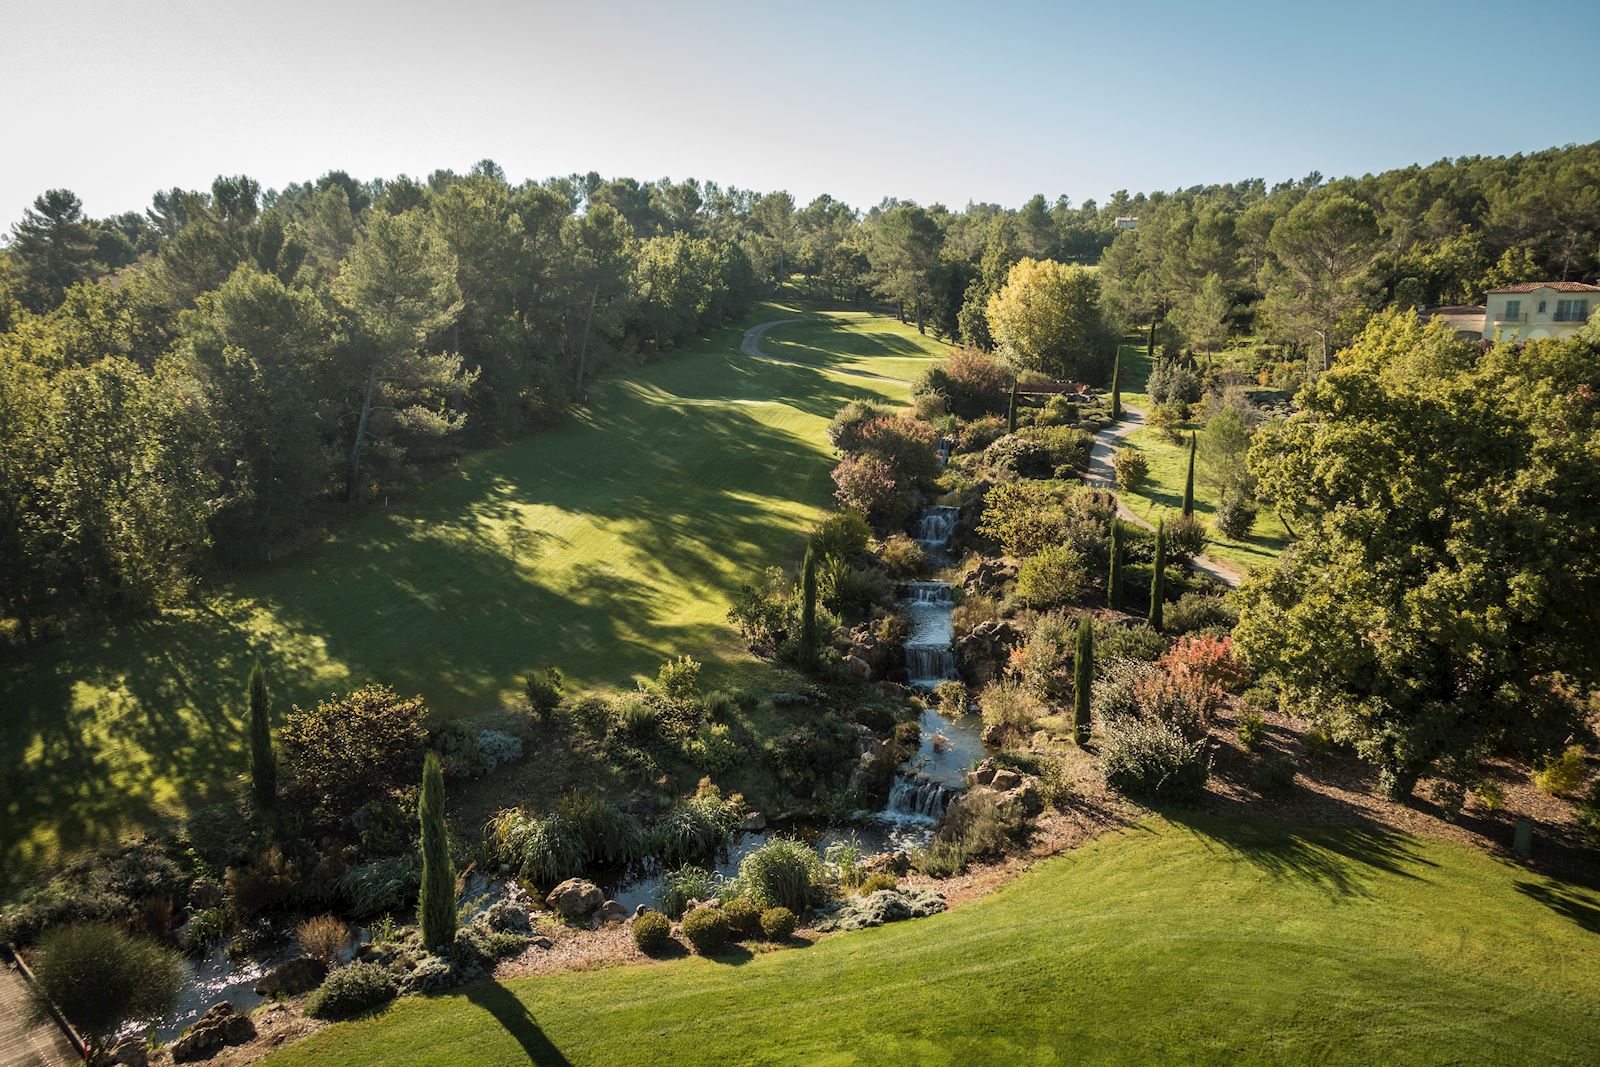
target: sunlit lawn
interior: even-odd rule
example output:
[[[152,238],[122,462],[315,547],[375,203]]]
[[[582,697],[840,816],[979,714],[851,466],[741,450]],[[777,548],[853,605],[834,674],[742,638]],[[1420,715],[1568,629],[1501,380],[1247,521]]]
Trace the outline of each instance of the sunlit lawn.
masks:
[[[928,351],[944,348],[929,335],[919,335],[914,326],[900,323],[892,317],[865,311],[844,310],[812,315],[802,322],[775,327],[764,336],[762,350],[773,356],[829,368],[857,370],[914,382],[928,365]]]
[[[751,669],[724,620],[732,593],[770,564],[793,565],[806,530],[830,498],[832,456],[823,431],[836,410],[850,399],[906,400],[904,385],[748,359],[738,353],[742,327],[732,327],[629,376],[597,387],[590,406],[556,429],[469,458],[410,497],[358,519],[329,542],[278,566],[225,583],[189,607],[81,634],[0,663],[0,746],[9,762],[0,778],[0,885],[57,850],[99,841],[180,811],[244,769],[240,700],[250,659],[261,657],[281,701],[305,703],[369,681],[387,682],[449,715],[498,708],[536,664],[556,663],[579,688],[627,683],[671,655],[688,653],[710,661],[713,678]],[[885,317],[847,312],[843,326],[788,327],[824,358],[836,346],[847,365],[911,377],[944,347]],[[813,314],[765,304],[748,322]]]
[[[1367,828],[1301,829],[1234,819],[1196,818],[1184,825],[1156,818],[1041,865],[991,896],[942,915],[830,938],[810,947],[661,963],[470,986],[452,994],[402,1000],[375,1017],[326,1029],[268,1059],[270,1067],[563,1064],[602,1065],[717,1063],[826,1064],[1120,1063],[1283,1064],[1592,1064],[1600,1036],[1600,895],[1451,844]]]

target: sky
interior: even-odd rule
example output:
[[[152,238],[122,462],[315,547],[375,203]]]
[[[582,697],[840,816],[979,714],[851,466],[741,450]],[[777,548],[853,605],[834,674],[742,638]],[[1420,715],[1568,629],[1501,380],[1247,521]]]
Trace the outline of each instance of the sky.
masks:
[[[0,0],[0,230],[46,188],[72,188],[93,216],[146,208],[157,189],[206,187],[217,174],[247,174],[271,188],[341,168],[360,178],[467,169],[483,157],[497,160],[513,181],[594,170],[605,176],[695,178],[760,190],[787,189],[802,203],[823,192],[864,208],[888,196],[957,207],[976,200],[1016,206],[1036,192],[1084,199],[1222,181],[1358,174],[1459,155],[1495,155],[1600,140],[1600,114],[1593,79],[1600,48],[1600,21],[1557,6],[1539,14],[1504,3],[1343,0],[1337,3],[953,2],[690,2],[325,0]]]

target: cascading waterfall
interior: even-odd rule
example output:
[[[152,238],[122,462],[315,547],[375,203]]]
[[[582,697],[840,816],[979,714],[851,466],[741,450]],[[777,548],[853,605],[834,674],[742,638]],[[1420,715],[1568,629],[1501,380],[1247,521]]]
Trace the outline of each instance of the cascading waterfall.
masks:
[[[957,792],[955,788],[915,772],[906,772],[897,776],[891,789],[885,813],[893,818],[905,821],[935,821],[941,817]]]
[[[953,531],[959,512],[958,508],[947,506],[934,506],[925,510],[919,520],[917,530],[916,540],[927,551],[933,552],[943,550]]]

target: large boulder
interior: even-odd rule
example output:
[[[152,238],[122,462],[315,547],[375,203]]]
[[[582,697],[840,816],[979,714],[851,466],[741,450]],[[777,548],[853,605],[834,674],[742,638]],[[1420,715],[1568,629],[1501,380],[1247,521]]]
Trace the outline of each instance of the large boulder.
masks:
[[[256,993],[263,996],[294,996],[319,987],[327,975],[327,965],[321,960],[306,954],[276,967],[256,983],[253,988]]]
[[[851,655],[846,660],[846,665],[851,676],[862,681],[870,681],[873,673],[871,664],[864,659]]]
[[[629,914],[625,906],[614,900],[606,900],[599,911],[600,918],[604,922],[622,922],[627,920]]]
[[[146,1041],[142,1035],[122,1039],[109,1051],[110,1062],[125,1067],[148,1067],[148,1053]]]
[[[989,784],[998,792],[1007,792],[1020,786],[1022,782],[1022,777],[1017,771],[1009,769],[1000,769],[995,771]]]
[[[175,1063],[196,1062],[212,1058],[225,1047],[247,1043],[256,1036],[256,1028],[248,1017],[235,1013],[230,1003],[223,1001],[215,1004],[194,1024],[184,1031],[172,1047],[171,1054]]]
[[[595,883],[582,879],[573,878],[560,883],[548,895],[547,904],[568,920],[586,919],[600,909],[605,901],[604,893]]]

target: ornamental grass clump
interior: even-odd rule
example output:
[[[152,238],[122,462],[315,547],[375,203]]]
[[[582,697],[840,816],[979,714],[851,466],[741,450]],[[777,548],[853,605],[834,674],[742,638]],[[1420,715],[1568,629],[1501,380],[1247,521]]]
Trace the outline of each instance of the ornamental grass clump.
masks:
[[[745,857],[741,864],[739,877],[752,901],[763,908],[783,906],[799,914],[809,905],[813,891],[824,873],[821,860],[809,845],[795,838],[776,837]]]

